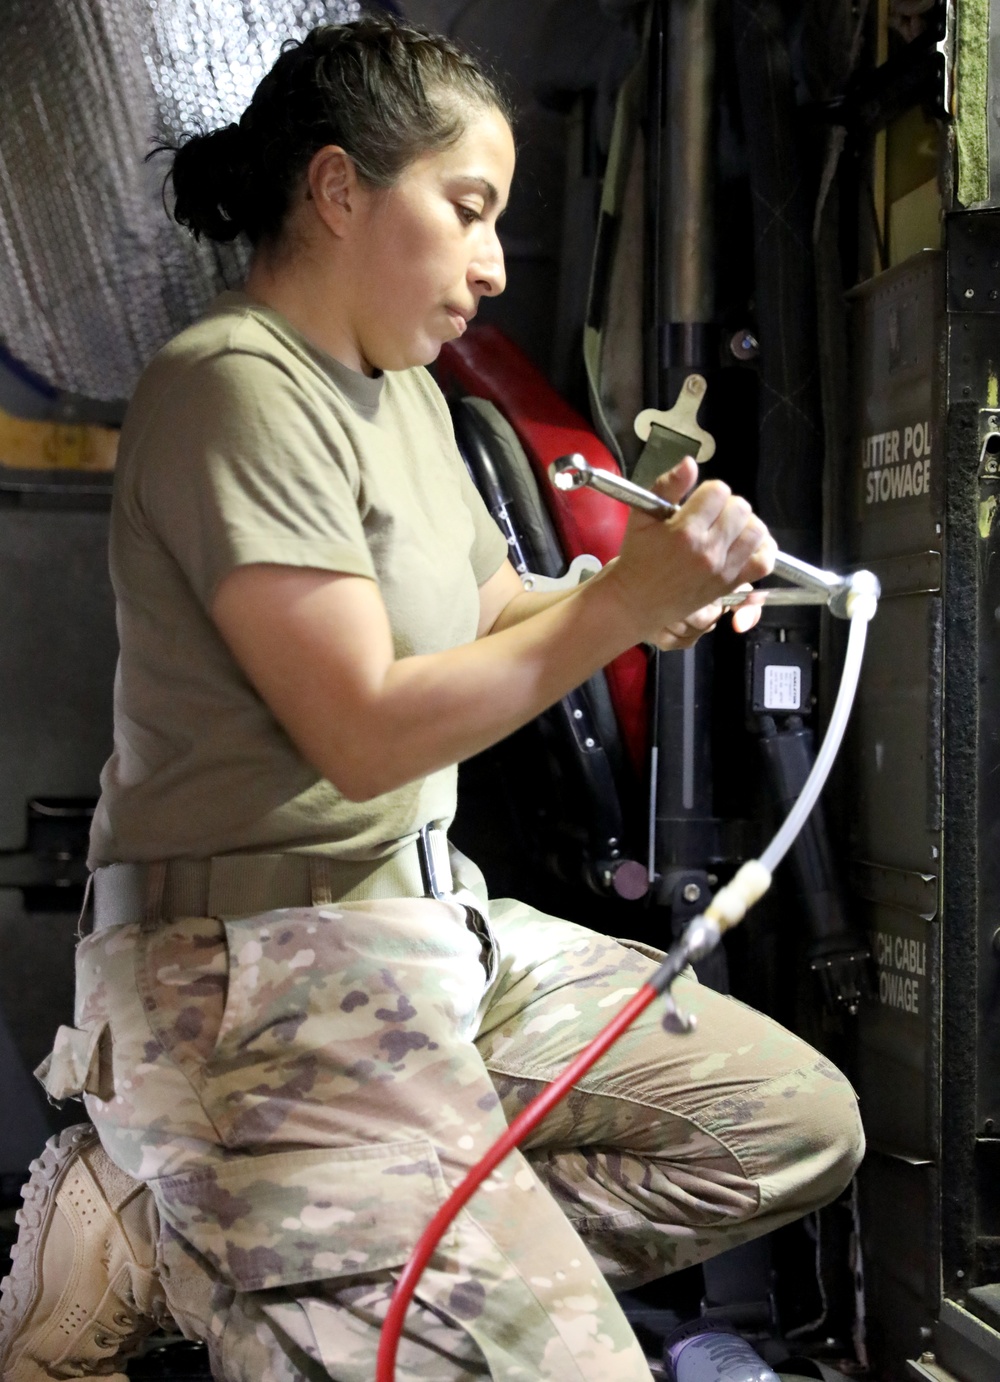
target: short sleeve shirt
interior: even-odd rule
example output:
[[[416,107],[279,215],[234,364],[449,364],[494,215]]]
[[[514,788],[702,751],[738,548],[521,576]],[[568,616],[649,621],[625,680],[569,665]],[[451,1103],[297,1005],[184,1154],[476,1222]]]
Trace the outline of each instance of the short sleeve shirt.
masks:
[[[91,863],[278,850],[318,852],[349,860],[380,859],[408,840],[429,820],[449,821],[455,809],[456,768],[445,769],[364,803],[350,802],[306,762],[236,664],[208,615],[222,578],[241,564],[270,563],[358,575],[377,582],[387,609],[397,658],[437,652],[474,639],[479,615],[478,587],[502,565],[507,546],[464,469],[445,402],[425,369],[411,369],[369,378],[311,346],[284,318],[238,293],[228,293],[157,355],[140,380],[122,430],[112,513],[110,556],[121,648],[115,691],[115,744],[106,768],[91,838]]]

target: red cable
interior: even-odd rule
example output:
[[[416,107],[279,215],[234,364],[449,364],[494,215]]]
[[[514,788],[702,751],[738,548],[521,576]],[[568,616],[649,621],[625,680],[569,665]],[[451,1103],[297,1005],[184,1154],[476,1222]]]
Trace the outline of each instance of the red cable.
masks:
[[[648,983],[643,985],[618,1015],[609,1022],[560,1075],[529,1104],[464,1178],[437,1212],[420,1238],[396,1285],[382,1329],[377,1359],[375,1382],[395,1382],[395,1361],[406,1312],[424,1269],[447,1228],[489,1174],[542,1120],[567,1093],[577,1079],[584,1075],[662,990]]]

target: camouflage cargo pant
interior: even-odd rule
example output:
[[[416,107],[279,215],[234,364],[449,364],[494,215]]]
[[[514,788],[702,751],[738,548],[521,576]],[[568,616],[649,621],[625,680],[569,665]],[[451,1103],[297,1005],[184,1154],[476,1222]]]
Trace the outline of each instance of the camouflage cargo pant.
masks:
[[[652,973],[652,955],[509,901],[492,902],[489,933],[454,902],[400,899],[280,910],[234,920],[198,918],[114,927],[83,940],[79,953],[75,1051],[89,1111],[112,1158],[152,1188],[165,1226],[164,1267],[168,1298],[182,1324],[209,1342],[215,1376],[234,1382],[372,1382],[379,1326],[395,1275],[437,1206],[503,1127]],[[476,1377],[633,1382],[651,1375],[613,1294],[763,1233],[831,1199],[849,1179],[864,1149],[854,1095],[839,1071],[801,1041],[758,1013],[682,978],[677,997],[700,1018],[696,1033],[682,1037],[663,1032],[655,1003],[528,1141],[497,1170],[452,1227],[421,1283],[400,1349],[397,1377],[445,1382]]]

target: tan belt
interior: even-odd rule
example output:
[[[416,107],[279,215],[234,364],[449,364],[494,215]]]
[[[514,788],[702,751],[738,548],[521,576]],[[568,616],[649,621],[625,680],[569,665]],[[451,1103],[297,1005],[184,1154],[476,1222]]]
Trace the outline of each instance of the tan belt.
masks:
[[[420,838],[381,861],[349,862],[325,856],[287,853],[224,855],[203,860],[175,859],[150,863],[116,863],[99,868],[93,873],[94,931],[141,920],[146,926],[183,916],[239,917],[279,908],[393,897],[451,896],[453,889],[445,832],[427,827]]]

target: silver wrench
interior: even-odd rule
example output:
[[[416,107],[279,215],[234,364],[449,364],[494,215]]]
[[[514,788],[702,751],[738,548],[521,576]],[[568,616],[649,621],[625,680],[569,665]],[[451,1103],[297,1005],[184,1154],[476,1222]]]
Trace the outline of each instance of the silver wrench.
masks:
[[[850,597],[860,593],[880,595],[879,582],[872,572],[862,571],[843,577],[778,551],[774,565],[774,573],[792,583],[791,588],[757,588],[746,586],[720,598],[716,603],[729,607],[743,604],[751,590],[766,603],[785,605],[816,604],[827,605],[836,617],[849,618]],[[679,511],[679,506],[620,476],[594,467],[578,452],[558,459],[547,468],[554,488],[567,492],[587,485],[608,497],[656,516],[665,517]]]

